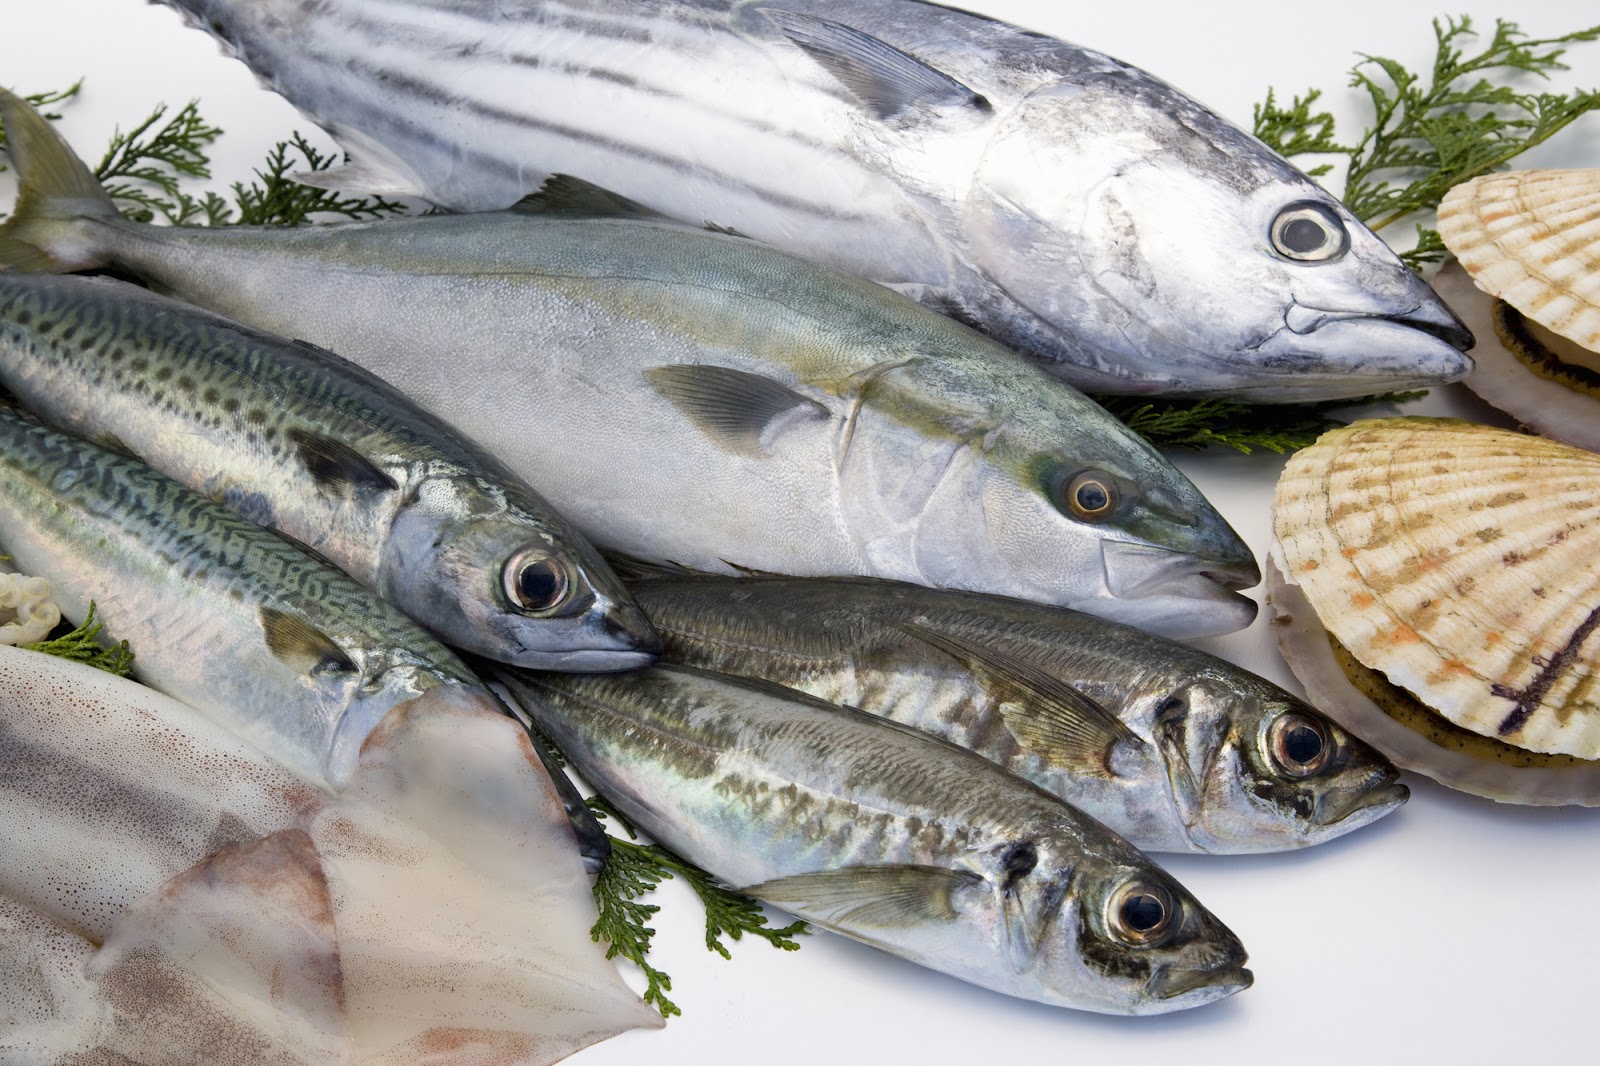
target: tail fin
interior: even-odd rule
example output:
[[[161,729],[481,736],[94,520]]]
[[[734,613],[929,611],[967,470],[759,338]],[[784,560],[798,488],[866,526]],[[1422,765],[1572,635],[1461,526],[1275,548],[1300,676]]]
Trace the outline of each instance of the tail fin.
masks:
[[[19,190],[14,216],[0,224],[0,271],[62,273],[104,265],[107,258],[72,232],[77,219],[117,219],[117,208],[89,169],[45,118],[23,98],[0,86],[0,120],[7,134],[7,150],[17,174]]]

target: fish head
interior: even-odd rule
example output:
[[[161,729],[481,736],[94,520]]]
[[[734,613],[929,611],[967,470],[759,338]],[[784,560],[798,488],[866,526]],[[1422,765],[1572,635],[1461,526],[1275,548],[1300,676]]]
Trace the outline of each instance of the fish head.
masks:
[[[918,457],[904,438],[887,444],[903,486],[917,482],[912,547],[918,572],[909,578],[930,585],[1007,595],[1079,609],[1171,636],[1185,637],[1234,631],[1252,622],[1257,604],[1237,592],[1261,580],[1251,550],[1189,480],[1149,444],[1070,386],[995,346],[1008,362],[997,372],[997,360],[963,360],[950,353],[895,370],[901,386],[891,405],[899,419],[918,425],[929,452]],[[935,399],[920,416],[914,409],[930,395]]]
[[[1079,850],[1070,867],[1053,867],[1048,846],[1039,848],[1041,863],[1024,878],[1011,877],[1003,891],[1014,917],[1007,917],[1015,938],[1032,936],[1035,954],[1013,958],[1021,966],[1031,966],[1045,1001],[1060,1000],[1081,1008],[1116,1014],[1160,1014],[1204,1005],[1250,987],[1254,977],[1244,966],[1247,954],[1236,936],[1169,875],[1119,838],[1109,837],[1103,846]]]
[[[460,478],[425,481],[395,522],[381,577],[381,593],[414,619],[451,644],[494,661],[533,668],[581,672],[601,672],[641,668],[655,662],[661,640],[616,575],[586,540],[523,508],[499,491],[465,485]]]
[[[1020,347],[1060,351],[1082,371],[1063,365],[1059,372],[1084,387],[1102,391],[1214,393],[1272,403],[1358,396],[1460,380],[1471,370],[1471,335],[1457,317],[1379,238],[1310,178],[1260,142],[1152,78],[1120,73],[1075,84],[1047,86],[1029,95],[997,125],[974,177],[967,205],[968,256],[1014,303],[1018,322],[996,334]]]
[[[1398,808],[1410,795],[1389,760],[1303,701],[1263,679],[1216,673],[1200,675],[1164,693],[1154,711],[1152,730],[1187,825],[1188,841],[1193,850],[1215,853],[1280,851],[1321,843],[1371,823]]]

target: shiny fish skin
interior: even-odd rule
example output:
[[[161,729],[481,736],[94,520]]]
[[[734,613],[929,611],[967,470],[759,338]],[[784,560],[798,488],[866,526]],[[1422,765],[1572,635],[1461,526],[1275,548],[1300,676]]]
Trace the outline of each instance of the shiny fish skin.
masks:
[[[135,671],[143,681],[216,719],[309,781],[336,793],[348,783],[364,739],[391,708],[442,684],[475,684],[475,680],[454,655],[373,594],[301,547],[251,525],[132,460],[37,425],[0,407],[0,543],[24,570],[50,576],[65,616],[81,621],[91,600],[109,632],[136,642]]]
[[[814,266],[750,241],[631,214],[595,216],[592,189],[558,186],[578,207],[422,218],[287,229],[151,227],[123,220],[53,129],[16,97],[0,92],[12,159],[24,190],[15,215],[0,226],[0,267],[54,272],[113,262],[175,295],[261,328],[323,344],[376,373],[504,460],[603,548],[725,573],[733,566],[805,576],[863,574],[1059,603],[1182,637],[1232,631],[1254,619],[1256,604],[1232,591],[1258,582],[1260,570],[1246,545],[1191,483],[1152,447],[1072,388],[978,334],[878,286]]]
[[[237,325],[113,279],[0,274],[0,383],[43,420],[86,439],[109,440],[186,486],[247,518],[303,542],[450,644],[514,665],[579,671],[635,668],[649,664],[659,643],[599,554],[527,486],[379,380],[329,353]],[[521,610],[508,595],[506,570],[519,561],[560,567],[566,599],[549,609]]]
[[[848,936],[984,987],[1045,1003],[1116,1014],[1165,1013],[1214,1001],[1250,986],[1244,951],[1234,936],[1180,886],[1124,841],[1066,804],[959,748],[884,720],[778,688],[674,666],[625,675],[547,675],[509,669],[498,672],[524,707],[569,756],[582,774],[652,837],[733,887]],[[1136,885],[1168,894],[1172,924],[1154,944],[1126,946],[1111,929],[1114,897]]]
[[[663,661],[770,681],[921,729],[978,753],[1081,809],[1143,849],[1221,854],[1286,850],[1321,843],[1361,827],[1396,809],[1409,795],[1389,761],[1300,699],[1242,668],[1197,649],[1082,614],[1007,599],[873,581],[651,576],[630,583],[631,591],[664,637]],[[1274,724],[1304,721],[1320,730],[1328,752],[1310,773],[1274,748]],[[1087,696],[1096,706],[1084,712],[1070,697]],[[1116,718],[1120,731],[1094,711],[1101,709]],[[1071,689],[1062,699],[1057,682]]]
[[[419,196],[454,209],[505,208],[555,172],[595,181],[687,223],[712,222],[820,262],[891,285],[1044,360],[1075,385],[1097,392],[1226,394],[1269,403],[1355,396],[1461,379],[1471,368],[1467,329],[1385,245],[1315,182],[1257,140],[1151,75],[1102,54],[974,14],[909,0],[773,0],[319,0],[163,0],[216,37],[266,83],[327,128],[353,156],[349,168],[310,179],[352,190]],[[1281,230],[1297,219],[1322,241],[1289,247]]]

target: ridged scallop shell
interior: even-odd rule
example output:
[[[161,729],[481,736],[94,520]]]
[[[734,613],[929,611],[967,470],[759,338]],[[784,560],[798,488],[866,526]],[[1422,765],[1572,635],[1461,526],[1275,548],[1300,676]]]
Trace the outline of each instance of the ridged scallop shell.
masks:
[[[1276,488],[1274,507],[1276,550],[1289,579],[1299,584],[1324,625],[1360,662],[1384,674],[1460,727],[1534,751],[1600,758],[1600,693],[1594,668],[1600,652],[1600,455],[1537,437],[1451,420],[1407,418],[1363,421],[1329,433],[1291,458]]]
[[[1482,289],[1512,305],[1534,321],[1592,351],[1600,351],[1600,169],[1514,171],[1480,177],[1451,189],[1438,209],[1439,234]]]
[[[1508,348],[1499,335],[1500,307],[1495,299],[1477,287],[1461,265],[1453,260],[1440,269],[1430,283],[1472,332],[1477,342],[1470,352],[1477,366],[1463,384],[1487,402],[1514,417],[1520,424],[1547,436],[1581,448],[1600,451],[1600,399],[1593,388],[1578,388],[1569,382],[1538,374]]]

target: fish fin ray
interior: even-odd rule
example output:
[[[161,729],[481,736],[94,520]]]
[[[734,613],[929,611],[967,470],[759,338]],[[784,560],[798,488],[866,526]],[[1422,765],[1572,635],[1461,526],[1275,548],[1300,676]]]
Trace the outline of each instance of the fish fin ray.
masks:
[[[697,427],[728,451],[756,459],[772,454],[767,439],[796,418],[827,418],[827,409],[820,404],[767,377],[724,367],[699,364],[684,364],[649,368],[642,373],[652,387],[694,422]]]
[[[391,476],[345,443],[308,430],[296,428],[289,430],[287,435],[312,477],[325,488],[340,492],[347,488],[356,490],[393,491],[398,489],[398,485]]]
[[[14,215],[0,224],[0,270],[43,273],[64,273],[105,265],[107,258],[87,247],[81,238],[64,243],[59,237],[76,219],[114,220],[120,216],[116,206],[89,169],[52,125],[26,100],[0,86],[0,122],[7,134],[7,151],[16,173],[18,191]]]
[[[547,214],[582,217],[639,217],[666,220],[667,216],[633,200],[600,186],[568,174],[556,173],[549,175],[537,190],[516,203],[511,209],[520,213]]]
[[[359,668],[331,638],[300,617],[271,607],[264,606],[259,609],[259,617],[268,647],[272,654],[291,669],[308,676],[329,672],[359,673]]]
[[[783,35],[807,53],[880,119],[891,119],[909,106],[966,107],[984,111],[993,109],[987,99],[959,81],[878,38],[838,22],[780,9],[762,8],[762,12]]]
[[[781,908],[815,916],[820,920],[869,940],[878,931],[953,920],[957,915],[954,898],[960,890],[982,883],[985,879],[977,873],[923,865],[885,865],[848,867],[789,876],[738,889],[741,893]]]
[[[293,180],[309,186],[359,195],[414,198],[431,200],[426,182],[386,145],[365,133],[346,126],[330,126],[328,131],[345,155],[344,162],[326,169],[298,171],[290,175]]]
[[[1011,734],[1037,749],[1049,749],[1064,752],[1078,771],[1106,777],[1114,776],[1110,768],[1111,754],[1119,743],[1144,743],[1108,709],[1070,684],[1005,651],[961,640],[914,623],[892,623],[898,630],[951,656],[968,667],[982,670],[1027,695],[1026,701],[1003,700],[1000,711]]]

